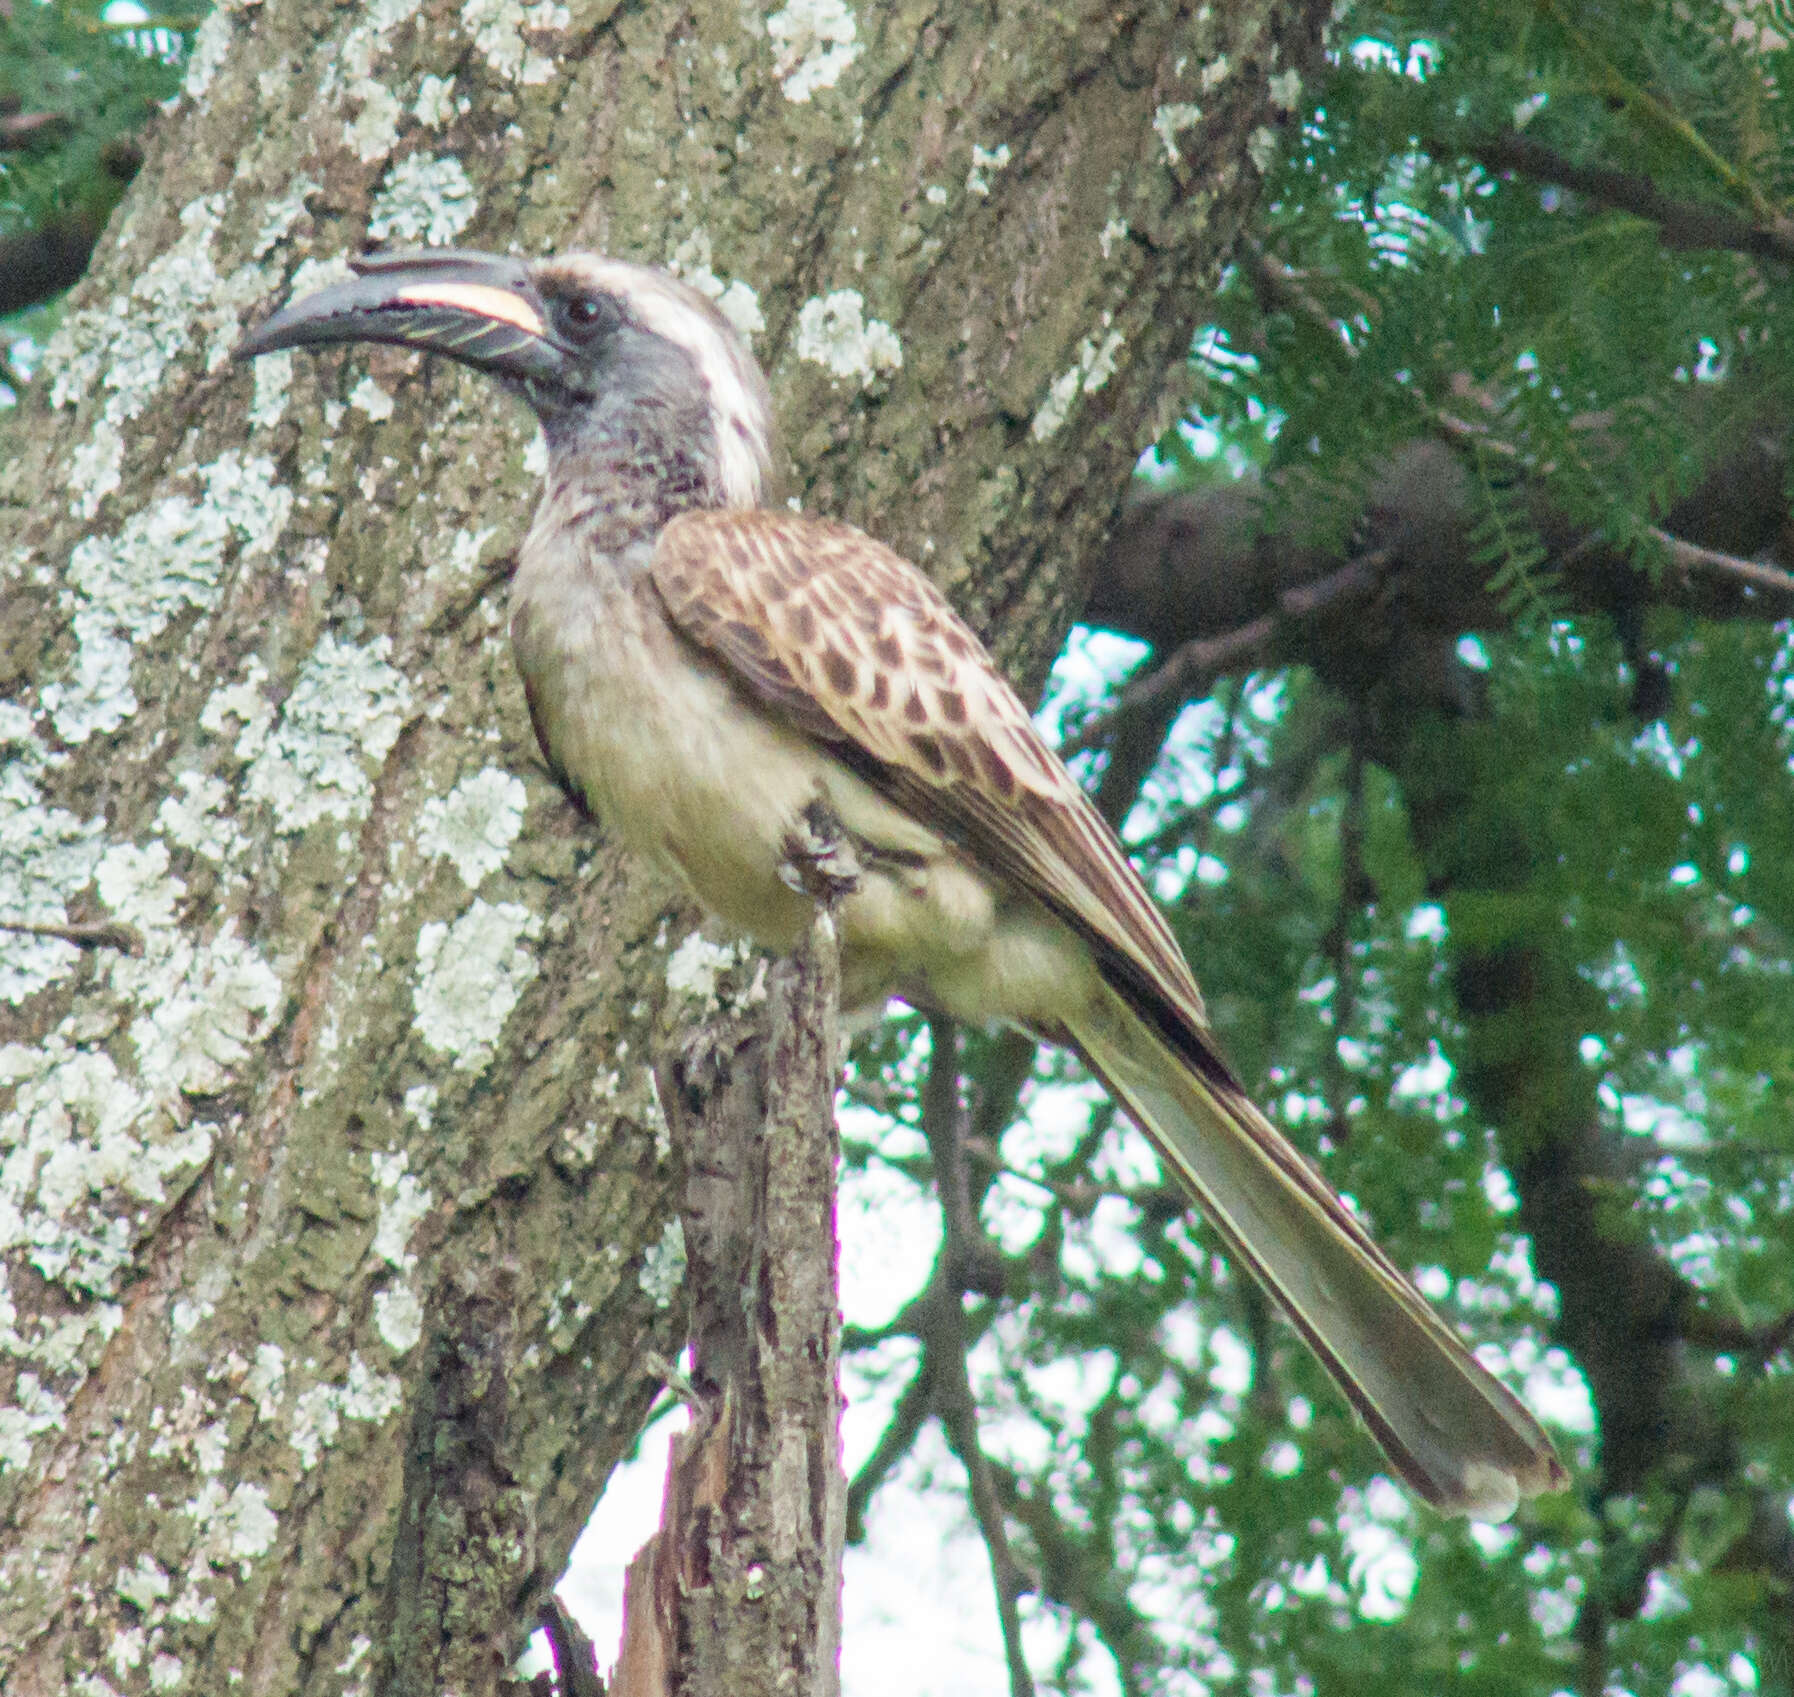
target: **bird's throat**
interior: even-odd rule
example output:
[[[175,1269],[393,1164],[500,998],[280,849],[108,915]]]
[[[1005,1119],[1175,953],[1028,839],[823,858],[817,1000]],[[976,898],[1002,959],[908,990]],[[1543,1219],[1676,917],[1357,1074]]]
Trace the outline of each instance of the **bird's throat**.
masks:
[[[673,518],[694,509],[719,507],[725,503],[705,422],[637,405],[594,410],[574,428],[557,429],[551,420],[543,420],[551,457],[541,511],[571,528],[588,549],[618,558],[652,541]]]

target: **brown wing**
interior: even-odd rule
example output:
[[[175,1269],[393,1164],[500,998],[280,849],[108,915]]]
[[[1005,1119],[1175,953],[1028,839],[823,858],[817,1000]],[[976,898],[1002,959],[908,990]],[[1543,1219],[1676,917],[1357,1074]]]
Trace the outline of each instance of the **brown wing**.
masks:
[[[1175,940],[1108,825],[1044,740],[979,641],[930,582],[902,557],[846,524],[776,512],[736,510],[685,514],[665,528],[652,560],[651,575],[677,628],[729,668],[751,695],[816,738],[828,742],[880,789],[1052,909],[1090,940],[1106,973],[1206,1074],[1227,1076],[1210,1043],[1199,992]]]

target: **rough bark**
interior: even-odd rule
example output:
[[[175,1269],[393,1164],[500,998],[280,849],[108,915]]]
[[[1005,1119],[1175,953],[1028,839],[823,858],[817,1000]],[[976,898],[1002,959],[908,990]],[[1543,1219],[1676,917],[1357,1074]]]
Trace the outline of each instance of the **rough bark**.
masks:
[[[753,322],[789,434],[791,484],[810,508],[852,518],[923,560],[1027,679],[1039,676],[1078,588],[1071,577],[1164,413],[1207,278],[1256,191],[1250,154],[1287,115],[1271,93],[1315,65],[1324,4],[1023,4],[955,12],[868,5],[830,41],[732,4],[269,3],[221,7],[23,407],[0,426],[0,739],[0,1156],[0,1682],[10,1692],[491,1690],[655,1387],[644,1358],[679,1345],[664,1239],[675,1183],[646,1071],[658,1004],[693,917],[670,891],[629,872],[541,777],[505,646],[503,584],[530,503],[529,428],[472,377],[383,350],[233,369],[224,357],[243,324],[367,241],[594,247],[675,264]]]
[[[839,1440],[840,1321],[836,1283],[835,1197],[838,962],[832,920],[822,917],[799,957],[772,970],[765,1019],[702,1028],[683,1048],[666,1093],[674,1139],[688,1172],[683,1217],[691,1302],[692,1424],[673,1444],[661,1529],[631,1564],[622,1654],[610,1687],[614,1697],[831,1697],[837,1690],[846,1487]]]

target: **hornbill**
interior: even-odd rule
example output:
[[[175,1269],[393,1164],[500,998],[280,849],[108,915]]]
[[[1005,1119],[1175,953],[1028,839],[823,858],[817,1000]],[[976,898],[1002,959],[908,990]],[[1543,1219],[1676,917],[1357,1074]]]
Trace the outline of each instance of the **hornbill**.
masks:
[[[852,849],[859,877],[837,907],[846,1006],[876,1006],[892,995],[972,1023],[1001,1021],[1074,1050],[1142,1127],[1229,1250],[1276,1298],[1411,1488],[1438,1510],[1495,1520],[1568,1478],[1541,1426],[1512,1393],[1483,1369],[1317,1173],[1253,1103],[1218,1049],[1190,968],[1117,838],[1049,747],[979,641],[932,584],[903,558],[849,525],[764,506],[773,431],[766,380],[731,327],[703,296],[661,271],[580,253],[536,261],[444,250],[364,257],[354,278],[286,306],[243,341],[238,358],[304,345],[372,341],[445,355],[488,374],[535,410],[548,444],[547,482],[513,580],[512,640],[537,735],[555,775],[631,849],[675,873],[723,921],[774,949],[791,947],[809,925],[813,901],[790,875],[794,845],[832,835]]]

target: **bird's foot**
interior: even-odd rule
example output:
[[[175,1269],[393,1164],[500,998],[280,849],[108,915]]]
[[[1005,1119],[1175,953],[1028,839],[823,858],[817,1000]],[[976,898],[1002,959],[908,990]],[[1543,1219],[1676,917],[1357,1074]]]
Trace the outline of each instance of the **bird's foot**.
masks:
[[[859,855],[834,814],[821,800],[813,801],[804,811],[795,828],[786,835],[781,845],[780,881],[830,909],[857,888],[863,871]]]

